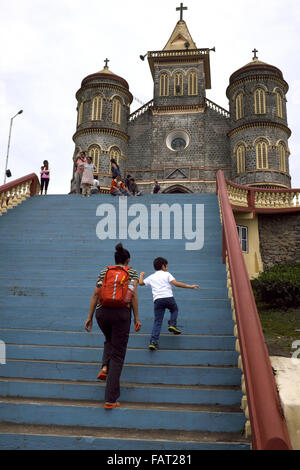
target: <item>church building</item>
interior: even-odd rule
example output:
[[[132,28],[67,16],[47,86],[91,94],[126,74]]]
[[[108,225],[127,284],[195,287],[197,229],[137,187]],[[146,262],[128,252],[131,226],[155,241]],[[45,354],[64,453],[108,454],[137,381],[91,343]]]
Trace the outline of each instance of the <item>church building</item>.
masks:
[[[215,191],[216,172],[221,169],[227,178],[239,184],[269,188],[289,188],[291,180],[289,172],[289,149],[288,142],[291,132],[287,124],[286,95],[289,87],[279,69],[258,59],[256,48],[252,51],[254,55],[251,61],[231,74],[226,92],[229,102],[229,111],[206,99],[206,90],[211,88],[210,54],[213,49],[197,47],[183,18],[184,7],[181,2],[179,20],[165,46],[159,51],[149,51],[142,59],[147,58],[154,85],[153,99],[131,114],[130,107],[133,99],[127,79],[116,75],[109,67],[106,59],[104,69],[84,78],[76,95],[78,104],[77,127],[73,138],[75,145],[74,162],[79,151],[85,151],[92,157],[101,187],[109,187],[111,179],[110,159],[114,158],[119,164],[122,176],[129,174],[134,177],[142,193],[152,193],[154,180],[158,180],[163,193],[195,193]],[[73,177],[71,189],[75,189]]]

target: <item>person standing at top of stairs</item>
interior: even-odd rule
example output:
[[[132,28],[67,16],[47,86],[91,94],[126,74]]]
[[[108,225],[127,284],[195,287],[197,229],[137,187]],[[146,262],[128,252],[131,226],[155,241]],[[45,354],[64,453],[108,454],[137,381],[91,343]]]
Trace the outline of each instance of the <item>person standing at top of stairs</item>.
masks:
[[[173,296],[172,285],[183,288],[199,289],[199,285],[189,285],[176,281],[172,274],[168,272],[168,262],[165,258],[159,257],[153,261],[154,268],[156,272],[144,279],[145,273],[141,271],[139,279],[139,285],[144,286],[150,286],[152,290],[154,305],[154,323],[149,348],[151,350],[156,350],[158,347],[158,342],[162,324],[166,308],[170,311],[170,317],[168,330],[176,335],[181,334],[181,330],[178,329],[176,325],[178,314],[178,309],[177,304]]]
[[[107,272],[109,268],[105,268],[101,272],[97,281],[90,303],[89,316],[85,323],[85,328],[89,333],[92,329],[92,321],[94,312],[96,307],[96,320],[105,337],[103,356],[103,366],[97,378],[101,380],[107,380],[105,394],[105,403],[104,408],[109,409],[115,408],[121,406],[117,400],[120,395],[120,378],[126,353],[131,321],[131,314],[130,303],[123,307],[107,307],[101,306],[98,302],[98,290],[104,281]],[[116,266],[127,269],[129,277],[128,284],[133,293],[131,302],[137,332],[141,325],[138,315],[138,305],[137,292],[138,274],[136,270],[132,268],[127,268],[130,260],[130,254],[120,243],[116,246],[115,257]],[[117,278],[114,284],[114,294],[116,289]]]

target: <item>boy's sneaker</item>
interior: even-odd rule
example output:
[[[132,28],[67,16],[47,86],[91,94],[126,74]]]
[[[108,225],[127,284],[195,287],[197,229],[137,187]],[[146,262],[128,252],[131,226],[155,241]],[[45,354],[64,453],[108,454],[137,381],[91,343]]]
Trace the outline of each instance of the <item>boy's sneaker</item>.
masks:
[[[176,335],[178,335],[182,333],[181,330],[180,330],[176,327],[171,325],[168,327],[168,331],[174,333]]]
[[[149,345],[149,350],[154,350],[158,349],[158,343],[156,342],[151,341]]]

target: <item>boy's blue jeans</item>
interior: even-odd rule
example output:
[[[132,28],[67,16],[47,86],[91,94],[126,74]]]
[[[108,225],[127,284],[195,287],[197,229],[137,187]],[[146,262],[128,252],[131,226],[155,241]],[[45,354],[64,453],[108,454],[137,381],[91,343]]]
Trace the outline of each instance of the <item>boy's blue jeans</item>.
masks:
[[[166,308],[170,311],[170,319],[168,322],[169,326],[176,326],[176,322],[178,314],[178,308],[174,297],[169,297],[167,298],[162,298],[154,300],[154,323],[152,332],[151,341],[158,342],[160,334],[162,324]]]

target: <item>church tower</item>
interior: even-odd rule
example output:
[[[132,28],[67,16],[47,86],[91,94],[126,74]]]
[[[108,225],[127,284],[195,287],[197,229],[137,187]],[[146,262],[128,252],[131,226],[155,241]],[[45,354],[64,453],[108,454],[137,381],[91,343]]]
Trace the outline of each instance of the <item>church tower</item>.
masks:
[[[155,179],[159,180],[163,192],[214,192],[216,173],[221,168],[229,177],[230,165],[227,133],[229,129],[229,113],[206,98],[206,90],[211,88],[210,61],[210,51],[215,49],[198,48],[183,18],[183,12],[187,7],[179,6],[180,18],[164,48],[159,51],[150,51],[146,53],[153,81],[153,100],[135,113],[131,114],[128,130],[130,136],[129,151],[130,156],[128,172],[134,175],[143,192],[148,192]]]
[[[290,187],[290,179],[288,159],[290,153],[288,143],[291,132],[287,124],[286,95],[289,86],[284,79],[281,71],[276,67],[259,60],[256,54],[258,50],[254,49],[254,56],[252,61],[232,74],[230,78],[227,93],[229,101],[231,117],[231,129],[228,134],[230,141],[230,149],[232,164],[232,180],[240,184],[265,187]]]
[[[124,174],[128,152],[128,143],[129,137],[127,131],[130,104],[133,98],[130,92],[127,81],[113,73],[108,66],[108,59],[106,59],[104,69],[88,76],[84,78],[81,84],[81,88],[77,91],[76,96],[78,104],[77,127],[76,132],[73,137],[75,144],[75,149],[73,160],[75,162],[78,151],[85,151],[92,157],[96,170],[95,175],[97,175],[101,186],[109,186],[111,180],[110,159],[114,158],[120,166],[122,174]]]

